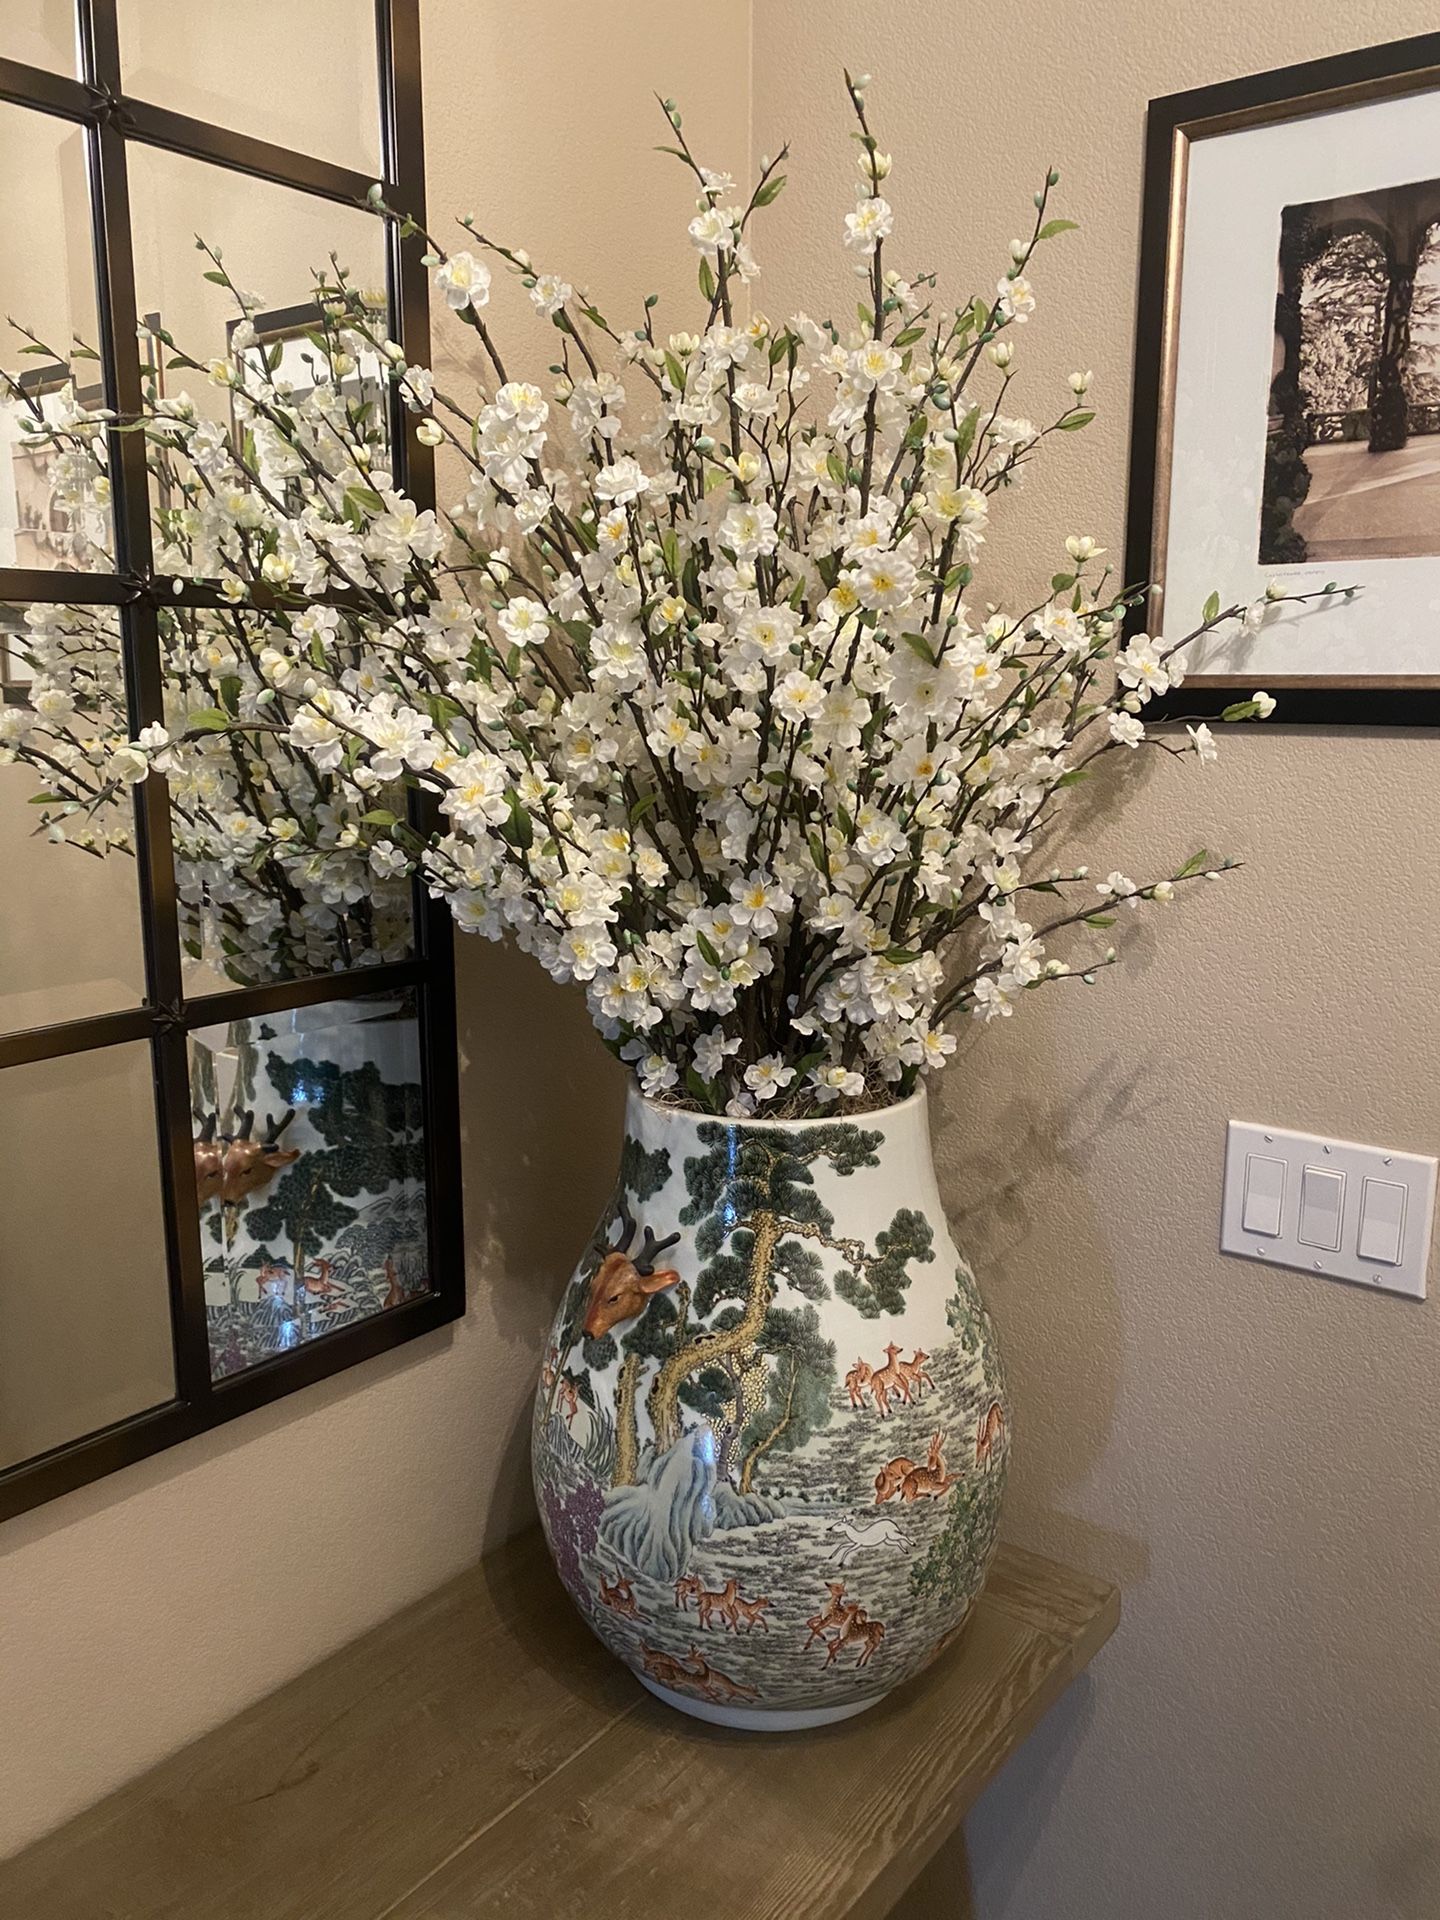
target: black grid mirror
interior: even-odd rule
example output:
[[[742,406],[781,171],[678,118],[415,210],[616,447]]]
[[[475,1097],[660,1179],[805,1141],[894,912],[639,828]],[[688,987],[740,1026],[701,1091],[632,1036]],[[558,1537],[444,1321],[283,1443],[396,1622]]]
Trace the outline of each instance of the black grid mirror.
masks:
[[[246,899],[205,903],[201,940],[183,846],[190,800],[152,772],[90,845],[58,845],[34,831],[34,770],[0,762],[0,1257],[0,1519],[457,1318],[464,1306],[450,917],[414,884],[370,881],[261,979],[230,963],[227,934],[257,909]],[[168,512],[141,435],[120,430],[165,379],[162,337],[200,329],[202,355],[227,352],[226,316],[206,306],[197,230],[250,253],[276,298],[259,331],[275,354],[305,335],[307,273],[334,252],[385,309],[389,332],[416,361],[428,357],[426,278],[419,247],[364,204],[377,178],[387,204],[424,220],[418,0],[327,0],[303,13],[336,83],[320,111],[299,55],[283,89],[200,43],[224,21],[231,51],[249,39],[222,10],[188,9],[178,34],[172,9],[138,0],[41,0],[0,22],[0,165],[29,217],[0,242],[0,306],[44,340],[91,342],[78,364],[55,364],[12,329],[0,354],[0,708],[24,709],[36,660],[82,649],[89,681],[135,732],[164,716],[166,662],[217,589],[166,570]],[[16,426],[19,407],[37,418],[67,397],[112,410],[103,493],[78,506]],[[423,507],[434,495],[430,459],[384,382],[378,409],[398,477]],[[225,603],[238,631],[264,611],[260,598]]]

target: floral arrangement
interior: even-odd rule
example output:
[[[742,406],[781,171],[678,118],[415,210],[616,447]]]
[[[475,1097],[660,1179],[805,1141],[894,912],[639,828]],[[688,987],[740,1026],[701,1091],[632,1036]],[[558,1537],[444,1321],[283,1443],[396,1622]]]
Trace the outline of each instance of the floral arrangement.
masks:
[[[252,325],[260,297],[233,285],[217,251],[209,267],[240,309],[228,356],[201,369],[162,335],[172,366],[208,375],[227,417],[152,388],[140,430],[163,477],[161,568],[220,583],[216,606],[166,616],[171,718],[130,742],[82,647],[37,626],[34,709],[0,711],[0,752],[44,771],[51,833],[85,835],[132,778],[167,775],[179,814],[186,896],[241,970],[314,963],[317,942],[345,965],[394,946],[393,914],[369,902],[417,873],[467,931],[512,937],[558,980],[582,982],[596,1025],[648,1094],[731,1115],[841,1111],[902,1097],[953,1052],[957,1019],[1008,1017],[1026,992],[1108,968],[1115,910],[1162,902],[1226,866],[1203,852],[1143,880],[1050,863],[1042,848],[1066,798],[1106,755],[1152,747],[1204,763],[1216,755],[1209,728],[1148,734],[1145,703],[1181,682],[1185,646],[1227,623],[1259,624],[1281,593],[1252,606],[1211,603],[1180,639],[1122,633],[1137,593],[1114,582],[1093,537],[1072,535],[1039,603],[1009,614],[985,603],[975,583],[992,509],[1040,452],[1090,423],[1089,374],[1077,372],[1044,425],[1014,412],[1015,343],[1035,311],[1032,258],[1075,223],[1051,217],[1052,171],[992,293],[948,305],[931,275],[892,267],[891,159],[871,132],[864,79],[846,79],[856,122],[856,200],[836,223],[861,285],[854,323],[768,317],[750,304],[755,220],[785,187],[783,150],[745,193],[694,156],[671,101],[667,147],[693,177],[700,316],[694,331],[658,332],[653,295],[637,328],[618,330],[583,292],[467,222],[460,250],[426,239],[437,289],[478,347],[479,408],[447,395],[386,336],[375,306],[334,262],[319,281],[308,390],[284,376]],[[394,483],[384,430],[389,387],[463,478],[442,514],[420,510]],[[494,272],[516,275],[559,342],[545,381],[515,376],[491,333],[487,312]],[[104,416],[72,407],[64,424],[36,426],[103,476]],[[1274,704],[1260,692],[1224,717],[1263,718]],[[267,610],[232,604],[259,585]]]

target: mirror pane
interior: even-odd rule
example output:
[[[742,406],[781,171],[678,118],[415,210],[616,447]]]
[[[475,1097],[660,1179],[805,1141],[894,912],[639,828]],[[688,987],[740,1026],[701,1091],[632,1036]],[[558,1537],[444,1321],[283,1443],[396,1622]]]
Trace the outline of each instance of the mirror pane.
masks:
[[[0,1467],[11,1465],[173,1399],[174,1379],[167,1269],[149,1047],[136,1042],[0,1071]]]
[[[376,61],[376,10],[372,0],[263,0],[248,0],[242,12],[214,4],[177,7],[174,0],[119,0],[123,88],[130,95],[236,131],[373,174],[380,169],[379,91]]]
[[[187,995],[192,996],[407,959],[414,954],[410,864],[396,837],[407,806],[403,788],[376,786],[359,798],[290,747],[287,728],[303,705],[304,668],[312,641],[321,639],[332,661],[347,650],[348,618],[334,609],[265,613],[228,609],[164,608],[160,620],[171,733],[185,733],[189,716],[230,710],[275,728],[246,734],[196,729],[170,768],[169,781]],[[349,648],[357,688],[377,680],[378,664],[357,645]]]
[[[212,1373],[220,1379],[430,1292],[419,1031],[413,994],[396,993],[333,1002],[197,1030],[191,1037],[191,1090]]]
[[[0,15],[0,56],[55,72],[73,74],[78,72],[78,44],[75,0],[6,0]]]
[[[115,754],[129,739],[116,608],[0,604],[0,881],[5,903],[0,915],[0,1030],[13,1031],[139,1006],[146,997],[132,788],[117,776]]]
[[[319,285],[332,279],[337,261],[377,319],[377,333],[383,338],[387,276],[385,223],[369,212],[138,143],[128,150],[138,308],[147,326],[148,384],[160,408],[188,410],[221,428],[254,480],[275,480],[274,464],[266,468],[265,434],[255,435],[256,401],[279,390],[302,395],[327,382],[331,363],[310,338],[320,326]],[[161,571],[210,577],[250,571],[236,528],[216,529],[215,488],[151,440],[152,498],[157,517],[157,564]],[[378,354],[372,350],[342,362],[336,404],[344,410],[343,428],[377,446],[383,443],[383,381]],[[233,358],[243,393],[209,376],[210,363]],[[219,256],[219,265],[197,245],[197,236]]]
[[[100,367],[95,355],[98,336],[85,135],[73,122],[0,101],[0,176],[25,208],[25,217],[0,220],[0,313],[8,316],[0,330],[0,566],[110,571],[113,545]]]

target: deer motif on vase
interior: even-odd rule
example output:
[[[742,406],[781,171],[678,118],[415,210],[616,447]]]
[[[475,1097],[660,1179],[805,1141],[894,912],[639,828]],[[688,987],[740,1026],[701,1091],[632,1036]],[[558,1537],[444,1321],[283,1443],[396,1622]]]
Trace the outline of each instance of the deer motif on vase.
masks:
[[[680,1274],[676,1269],[656,1267],[658,1257],[681,1239],[677,1231],[661,1241],[647,1225],[638,1248],[634,1246],[636,1227],[627,1202],[623,1197],[618,1208],[620,1232],[617,1241],[604,1255],[590,1283],[583,1329],[587,1338],[596,1339],[640,1313],[651,1296],[679,1284]]]
[[[295,1117],[295,1110],[289,1107],[278,1121],[272,1114],[267,1117],[265,1138],[258,1141],[252,1137],[255,1117],[253,1108],[240,1114],[240,1130],[234,1135],[218,1135],[218,1115],[207,1114],[193,1145],[198,1198],[202,1207],[217,1198],[226,1206],[234,1206],[268,1186],[282,1169],[299,1159],[301,1149],[280,1147],[279,1138]]]

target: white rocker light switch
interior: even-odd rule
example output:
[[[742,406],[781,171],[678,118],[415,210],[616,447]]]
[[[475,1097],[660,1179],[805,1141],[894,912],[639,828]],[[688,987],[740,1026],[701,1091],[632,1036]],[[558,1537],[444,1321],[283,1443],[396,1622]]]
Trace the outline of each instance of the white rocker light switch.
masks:
[[[1345,1188],[1345,1176],[1306,1164],[1301,1177],[1300,1210],[1297,1238],[1301,1244],[1321,1250],[1336,1251],[1340,1248]]]
[[[1286,1175],[1286,1162],[1268,1155],[1249,1154],[1246,1159],[1243,1219],[1244,1230],[1248,1233],[1266,1236],[1278,1236],[1281,1231]]]
[[[1317,1278],[1343,1281],[1424,1301],[1439,1167],[1435,1157],[1241,1121],[1230,1121],[1227,1135],[1220,1241],[1220,1251],[1268,1266],[1295,1268]]]
[[[1362,1187],[1358,1250],[1361,1258],[1397,1266],[1401,1262],[1405,1213],[1406,1188],[1397,1182],[1366,1177]]]

